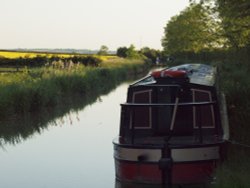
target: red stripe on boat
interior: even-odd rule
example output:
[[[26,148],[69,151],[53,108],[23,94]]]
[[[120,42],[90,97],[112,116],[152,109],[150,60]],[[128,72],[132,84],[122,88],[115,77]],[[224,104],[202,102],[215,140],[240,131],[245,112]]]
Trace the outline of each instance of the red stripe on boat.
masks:
[[[175,78],[185,78],[187,74],[186,71],[178,70],[175,71],[171,70],[165,70],[163,71],[155,71],[151,73],[151,77],[152,76],[155,78],[162,78],[166,77]]]
[[[157,164],[134,163],[128,162],[130,163],[116,160],[116,175],[119,180],[127,182],[134,182],[134,183],[138,182],[142,183],[161,184],[162,182],[162,173]],[[174,164],[172,168],[172,184],[178,184],[201,183],[208,182],[211,178],[213,174],[214,169],[216,166],[215,161],[210,161],[206,162],[200,162],[184,164],[185,163]]]

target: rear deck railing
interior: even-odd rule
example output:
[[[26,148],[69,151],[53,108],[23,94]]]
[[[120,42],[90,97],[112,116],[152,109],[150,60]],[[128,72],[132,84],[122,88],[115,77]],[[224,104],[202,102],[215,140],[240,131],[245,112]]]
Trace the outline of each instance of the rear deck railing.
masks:
[[[177,101],[176,99],[175,103],[125,103],[121,104],[122,110],[122,116],[121,123],[128,122],[126,126],[129,126],[125,128],[128,128],[130,125],[131,135],[131,143],[134,143],[135,133],[135,122],[134,124],[135,110],[136,108],[145,107],[150,109],[153,108],[168,107],[172,107],[173,110],[171,119],[171,123],[169,131],[170,131],[170,135],[165,135],[169,138],[166,140],[170,139],[172,135],[171,134],[173,131],[176,118],[176,113],[178,112],[178,108],[181,107],[196,107],[197,111],[201,111],[201,108],[205,106],[213,106],[213,109],[216,104],[216,101],[195,102],[185,102],[179,103],[178,99]],[[197,117],[198,119],[198,134],[199,142],[203,144],[203,140],[202,121],[201,114]],[[124,120],[125,117],[124,112],[128,112],[130,117],[128,118],[131,120]],[[216,123],[215,121],[215,128],[217,128]]]

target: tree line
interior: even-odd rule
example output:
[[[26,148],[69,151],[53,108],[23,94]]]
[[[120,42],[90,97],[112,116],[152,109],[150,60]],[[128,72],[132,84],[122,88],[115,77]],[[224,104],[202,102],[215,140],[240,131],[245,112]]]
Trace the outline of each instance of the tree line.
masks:
[[[164,29],[164,36],[162,40],[163,53],[169,55],[176,57],[183,57],[189,59],[194,57],[205,58],[221,58],[227,54],[235,54],[247,56],[245,59],[249,58],[250,46],[250,1],[242,0],[205,0],[197,2],[195,0],[191,0],[189,6],[177,15],[171,18],[171,19],[166,25]]]
[[[160,50],[152,49],[154,48],[144,47],[139,50],[136,50],[135,46],[132,44],[128,47],[124,46],[117,49],[116,55],[119,57],[130,59],[139,59],[137,58],[143,59],[147,62],[153,64],[155,64],[162,56],[162,52]]]

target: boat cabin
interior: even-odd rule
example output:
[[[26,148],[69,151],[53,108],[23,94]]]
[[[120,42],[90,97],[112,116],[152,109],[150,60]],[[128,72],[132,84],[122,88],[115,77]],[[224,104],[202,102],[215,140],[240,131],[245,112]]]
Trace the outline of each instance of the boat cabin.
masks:
[[[188,139],[189,143],[206,142],[213,141],[215,137],[213,136],[221,137],[223,133],[221,126],[220,113],[217,101],[217,93],[215,85],[215,74],[216,70],[214,67],[203,65],[187,65],[185,66],[175,67],[175,70],[170,69],[152,73],[151,75],[131,85],[128,90],[127,103],[123,104],[122,105],[120,136],[126,144],[127,143],[136,142],[142,144],[149,144],[147,141],[154,145],[154,141],[153,137],[158,138],[157,143],[159,145],[159,137],[193,137],[193,140]],[[172,77],[173,72],[175,74],[177,70],[178,74],[177,79],[175,75]],[[146,141],[144,137],[149,137]]]

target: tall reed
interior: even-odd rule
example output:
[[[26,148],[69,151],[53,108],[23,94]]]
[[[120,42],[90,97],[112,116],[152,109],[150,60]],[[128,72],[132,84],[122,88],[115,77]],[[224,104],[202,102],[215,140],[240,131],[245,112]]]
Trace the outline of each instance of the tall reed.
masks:
[[[92,68],[80,66],[70,70],[63,70],[48,68],[27,69],[21,73],[9,74],[0,74],[0,146],[2,146],[6,143],[16,144],[29,137],[36,132],[40,133],[44,129],[47,127],[49,122],[53,124],[55,118],[61,117],[73,110],[74,111],[84,108],[85,105],[90,104],[96,101],[100,95],[108,93],[111,89],[115,88],[117,84],[129,79],[135,79],[135,76],[144,70],[144,74],[148,70],[148,66],[140,62],[128,62],[124,60],[117,62],[105,62],[105,64],[97,68]]]
[[[79,66],[70,70],[64,70],[49,68],[28,69],[14,74],[10,73],[0,74],[0,121],[11,116],[15,116],[15,114],[23,114],[42,110],[47,107],[52,107],[57,105],[61,101],[67,101],[67,98],[74,97],[74,95],[81,95],[86,97],[110,87],[110,85],[114,85],[130,76],[131,73],[134,74],[138,72],[145,65],[141,63],[132,63],[116,62],[116,66],[106,64],[103,66],[96,68]]]

